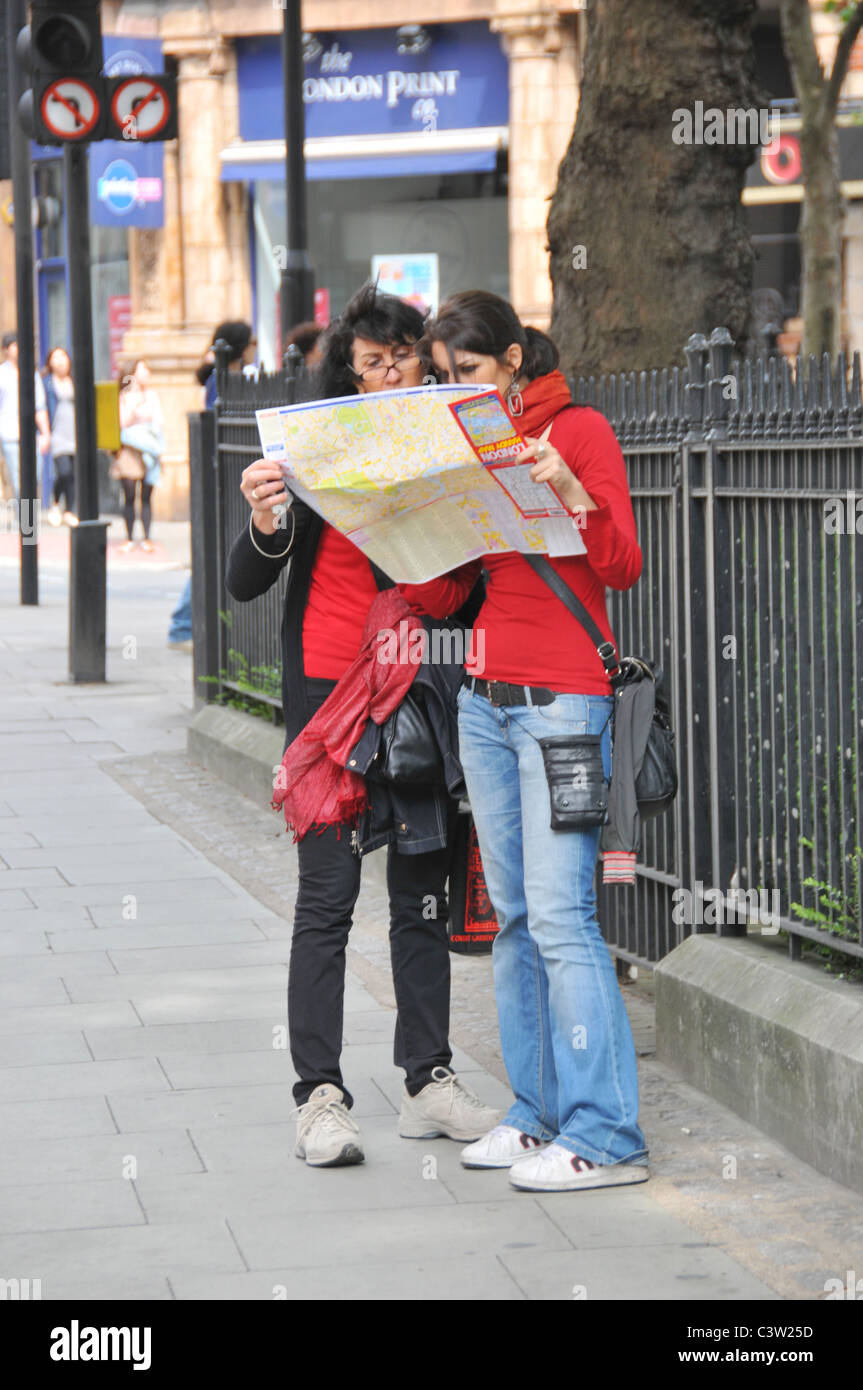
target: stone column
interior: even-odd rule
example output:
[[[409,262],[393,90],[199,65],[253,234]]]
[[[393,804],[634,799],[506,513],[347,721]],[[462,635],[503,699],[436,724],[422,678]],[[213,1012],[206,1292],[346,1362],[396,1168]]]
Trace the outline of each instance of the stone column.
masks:
[[[577,108],[579,89],[575,15],[563,16],[552,6],[530,6],[523,0],[498,0],[498,12],[491,22],[491,29],[500,34],[509,61],[510,115],[509,170],[510,298],[522,320],[544,329],[550,321],[552,290],[549,276],[546,228],[550,199],[556,184],[558,168],[571,136]]]

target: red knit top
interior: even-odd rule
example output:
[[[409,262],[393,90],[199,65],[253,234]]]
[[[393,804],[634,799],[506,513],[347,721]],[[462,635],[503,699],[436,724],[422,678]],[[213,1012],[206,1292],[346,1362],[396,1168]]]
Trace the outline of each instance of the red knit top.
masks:
[[[305,673],[307,677],[338,680],[359,654],[363,630],[369,608],[378,591],[369,561],[355,545],[326,522],[323,527],[312,570],[303,623],[303,654]],[[480,572],[480,562],[472,562],[449,574],[422,584],[397,586],[413,612],[443,618],[453,613],[465,602]]]
[[[548,688],[562,693],[609,694],[610,685],[595,647],[582,626],[517,552],[486,556],[484,563],[489,576],[486,599],[476,622],[467,673],[485,678]],[[587,548],[585,555],[551,558],[551,563],[589,611],[605,637],[612,637],[605,601],[605,587],[626,590],[640,577],[642,562],[622,453],[610,425],[601,414],[585,406],[557,413],[547,441],[557,449],[598,508],[583,514],[581,534]],[[516,421],[524,435],[537,439],[549,422],[537,410],[543,387],[556,373],[530,383],[524,392],[526,424]]]

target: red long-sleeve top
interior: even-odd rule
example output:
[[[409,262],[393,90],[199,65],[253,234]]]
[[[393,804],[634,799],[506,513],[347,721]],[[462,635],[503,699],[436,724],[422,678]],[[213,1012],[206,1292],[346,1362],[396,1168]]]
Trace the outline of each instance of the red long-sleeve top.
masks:
[[[581,625],[517,551],[486,557],[484,564],[489,576],[486,599],[475,623],[472,648],[466,666],[468,674],[514,683],[550,688],[563,693],[609,694],[610,684],[593,643]],[[640,577],[642,562],[622,452],[607,420],[592,408],[565,409],[554,420],[548,438],[598,507],[582,515],[586,554],[551,559],[552,565],[588,610],[605,637],[612,638],[605,600],[605,587],[625,591]]]
[[[311,678],[339,680],[358,655],[364,626],[369,608],[378,591],[369,562],[355,545],[326,522],[316,551],[303,623],[303,655],[305,674]],[[480,573],[480,562],[472,562],[451,573],[419,585],[398,584],[398,589],[414,613],[446,618],[465,602]]]

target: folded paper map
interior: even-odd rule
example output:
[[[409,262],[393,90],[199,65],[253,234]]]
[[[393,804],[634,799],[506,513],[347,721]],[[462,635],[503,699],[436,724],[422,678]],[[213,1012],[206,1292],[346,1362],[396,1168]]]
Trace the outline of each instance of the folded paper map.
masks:
[[[397,582],[422,583],[483,555],[513,550],[558,556],[585,552],[579,528],[552,487],[530,480],[531,463],[518,464],[516,456],[524,445],[495,388],[437,385],[374,393],[256,411],[264,458],[281,464],[289,489],[362,550],[366,556]]]

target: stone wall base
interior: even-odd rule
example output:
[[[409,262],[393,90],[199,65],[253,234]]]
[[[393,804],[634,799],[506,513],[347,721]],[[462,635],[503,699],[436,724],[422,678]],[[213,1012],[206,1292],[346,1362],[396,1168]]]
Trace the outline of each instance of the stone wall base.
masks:
[[[863,1112],[863,986],[833,979],[818,965],[788,961],[781,942],[702,935],[691,936],[655,967],[658,1058],[674,1067],[687,1081],[730,1108],[830,1178],[863,1192],[863,1148],[860,1141]]]

